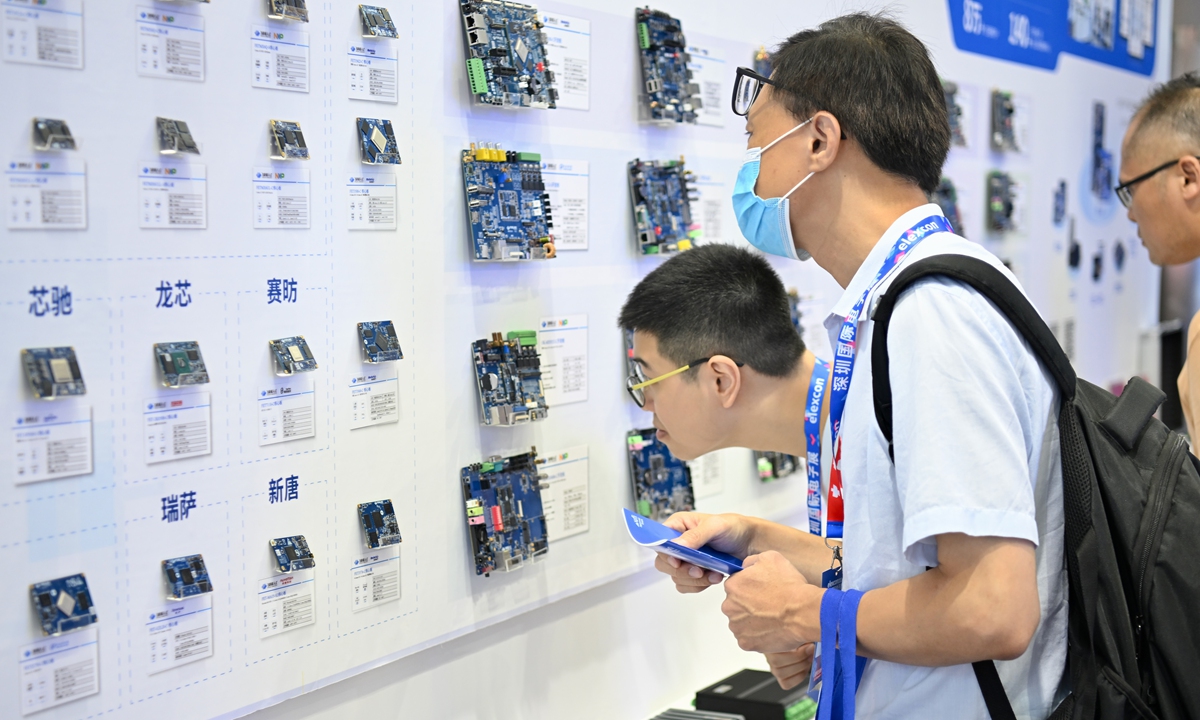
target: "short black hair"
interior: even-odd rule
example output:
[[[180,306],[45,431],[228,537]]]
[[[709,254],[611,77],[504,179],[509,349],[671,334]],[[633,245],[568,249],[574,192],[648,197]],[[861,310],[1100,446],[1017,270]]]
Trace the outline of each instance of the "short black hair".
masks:
[[[815,29],[802,31],[791,36],[772,53],[773,79],[780,91],[772,95],[801,121],[823,110],[835,115],[847,135],[858,143],[867,157],[882,170],[915,183],[928,195],[936,189],[950,146],[950,126],[943,87],[925,45],[899,23],[881,14],[853,13],[827,21]]]
[[[681,253],[661,265],[641,280],[627,298],[619,316],[619,325],[626,331],[642,331],[654,336],[662,355],[679,365],[716,354],[725,355],[767,376],[786,377],[795,370],[804,350],[804,343],[791,318],[788,294],[779,276],[763,257],[746,249],[715,243]]]
[[[1145,99],[1135,115],[1139,120],[1130,143],[1134,145],[1151,133],[1173,131],[1185,142],[1191,144],[1187,152],[1200,152],[1200,73],[1190,72],[1157,86]]]

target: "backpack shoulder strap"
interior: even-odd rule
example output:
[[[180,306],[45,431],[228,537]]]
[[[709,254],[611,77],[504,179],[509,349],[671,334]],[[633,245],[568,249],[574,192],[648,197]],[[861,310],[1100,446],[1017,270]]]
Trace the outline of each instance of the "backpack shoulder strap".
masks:
[[[1053,334],[1029,301],[1005,275],[992,265],[978,258],[955,254],[943,254],[915,261],[904,267],[879,299],[873,315],[874,323],[871,355],[875,414],[879,426],[889,444],[889,453],[893,455],[892,397],[890,383],[887,336],[890,320],[897,301],[906,289],[921,279],[932,276],[948,277],[966,283],[993,303],[1027,342],[1044,367],[1049,371],[1059,389],[1064,405],[1075,397],[1076,374]]]

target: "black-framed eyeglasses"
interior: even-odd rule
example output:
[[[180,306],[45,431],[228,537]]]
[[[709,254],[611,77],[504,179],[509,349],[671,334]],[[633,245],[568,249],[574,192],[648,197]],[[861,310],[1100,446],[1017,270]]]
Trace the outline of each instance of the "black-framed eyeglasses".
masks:
[[[632,374],[627,377],[627,391],[639,408],[644,407],[645,401],[644,388],[676,375],[681,374],[692,368],[701,366],[717,356],[712,356],[692,361],[676,369],[653,378],[647,379],[640,364],[634,364]],[[743,367],[744,363],[734,361],[737,367]]]
[[[1176,164],[1181,160],[1190,156],[1184,156],[1174,160],[1164,163],[1130,180],[1117,185],[1113,190],[1125,208],[1130,208],[1132,200],[1132,190],[1133,186]]]
[[[768,78],[746,67],[738,67],[733,88],[732,105],[733,112],[739,116],[746,116],[764,85],[778,86],[777,84]]]

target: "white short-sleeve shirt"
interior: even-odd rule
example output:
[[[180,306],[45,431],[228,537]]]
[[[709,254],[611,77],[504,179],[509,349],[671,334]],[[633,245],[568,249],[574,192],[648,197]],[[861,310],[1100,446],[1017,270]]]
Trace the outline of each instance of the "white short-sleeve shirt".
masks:
[[[869,591],[919,574],[937,563],[936,535],[947,533],[1026,539],[1037,545],[1037,578],[1042,620],[1026,653],[1016,660],[996,663],[1017,718],[1045,719],[1057,699],[1066,659],[1067,604],[1063,549],[1063,517],[1056,387],[1026,343],[987,299],[962,283],[930,277],[909,288],[894,309],[889,331],[895,465],[875,419],[871,373],[872,319],[860,322],[855,365],[843,417],[842,471],[845,501],[843,588]],[[971,666],[927,668],[873,660],[869,662],[857,695],[857,713],[864,718],[952,718],[988,720],[988,714]],[[928,216],[942,213],[931,203],[901,215],[878,242],[824,322],[834,348],[843,319],[870,285],[899,234]],[[983,258],[1017,281],[987,250],[949,232],[927,236],[876,289],[863,307],[869,308],[905,264],[930,255],[953,253]]]

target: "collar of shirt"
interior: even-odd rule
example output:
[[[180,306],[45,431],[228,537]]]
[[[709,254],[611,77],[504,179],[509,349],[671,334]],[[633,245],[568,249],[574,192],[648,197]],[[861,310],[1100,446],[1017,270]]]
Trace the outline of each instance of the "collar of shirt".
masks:
[[[928,203],[905,212],[886,230],[860,266],[825,320],[823,324],[830,333],[836,332],[854,306],[871,285],[877,273],[900,234],[930,215],[942,215],[942,209],[935,203]]]

